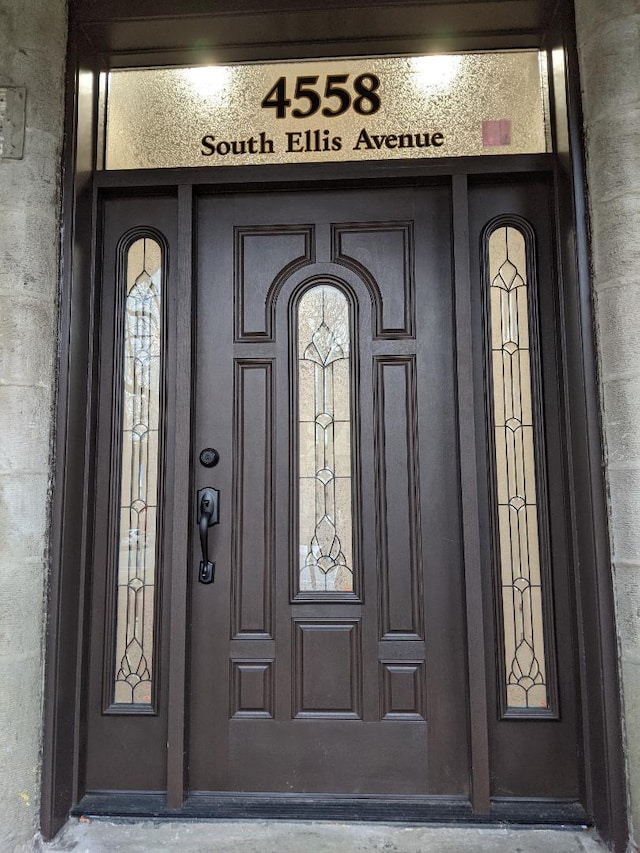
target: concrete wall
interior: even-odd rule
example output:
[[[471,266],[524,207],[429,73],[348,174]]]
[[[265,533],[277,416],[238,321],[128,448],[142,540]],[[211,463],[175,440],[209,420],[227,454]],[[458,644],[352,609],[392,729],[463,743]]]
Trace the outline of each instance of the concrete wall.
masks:
[[[47,536],[50,483],[50,455],[55,369],[58,268],[60,163],[63,122],[63,89],[66,42],[66,0],[0,0],[0,86],[25,86],[27,90],[27,127],[23,160],[0,159],[0,851],[29,849],[38,825],[42,692],[43,607],[47,570]]]
[[[586,137],[587,165],[592,232],[592,258],[596,324],[597,328],[614,577],[623,686],[624,715],[632,821],[636,839],[640,839],[640,0],[576,0],[576,17]]]

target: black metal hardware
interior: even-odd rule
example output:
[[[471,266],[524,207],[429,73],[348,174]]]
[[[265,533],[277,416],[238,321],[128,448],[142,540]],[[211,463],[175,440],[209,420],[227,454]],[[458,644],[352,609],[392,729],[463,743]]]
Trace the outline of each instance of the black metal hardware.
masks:
[[[207,487],[198,491],[198,520],[202,557],[199,568],[199,582],[206,584],[213,583],[215,574],[215,563],[209,560],[208,549],[208,528],[219,523],[219,490]]]
[[[199,455],[199,462],[205,467],[210,468],[215,466],[218,464],[220,457],[218,451],[213,448],[204,448]]]

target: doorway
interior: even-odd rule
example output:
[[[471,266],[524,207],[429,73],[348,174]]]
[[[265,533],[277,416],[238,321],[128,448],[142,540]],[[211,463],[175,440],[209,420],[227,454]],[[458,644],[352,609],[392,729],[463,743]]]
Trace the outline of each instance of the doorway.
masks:
[[[624,850],[628,833],[617,671],[617,653],[601,465],[596,359],[594,351],[581,140],[580,92],[572,4],[525,0],[517,4],[407,3],[401,0],[377,0],[340,9],[341,27],[310,4],[248,2],[205,12],[197,1],[148,13],[141,3],[111,4],[71,2],[60,324],[60,353],[43,763],[42,832],[50,838],[73,813],[138,815],[297,816],[341,819],[551,822],[594,822],[604,839]],[[449,196],[453,319],[459,542],[462,554],[463,667],[466,738],[459,746],[469,769],[464,794],[285,794],[195,791],[190,778],[193,654],[209,667],[205,646],[195,652],[190,635],[200,560],[197,492],[202,484],[220,489],[220,524],[207,528],[209,553],[217,563],[213,590],[226,582],[220,547],[235,547],[229,533],[229,457],[210,470],[201,467],[198,456],[207,447],[219,448],[220,436],[195,436],[196,390],[195,302],[199,290],[197,200],[209,196],[361,189],[376,190],[445,185]],[[101,173],[103,132],[99,110],[100,78],[112,68],[280,61],[295,58],[422,54],[427,44],[430,52],[544,48],[549,72],[553,155],[480,157],[423,162],[355,163]],[[487,283],[485,249],[515,227],[535,265],[536,379],[531,392],[541,404],[536,471],[545,484],[542,553],[548,571],[545,582],[543,654],[528,656],[525,673],[533,674],[540,710],[509,707],[507,657],[515,648],[504,627],[508,592],[496,584],[500,537],[493,410],[487,361]],[[164,257],[163,380],[159,387],[164,415],[159,487],[158,572],[155,585],[151,692],[139,687],[143,708],[112,710],[115,667],[116,572],[120,494],[108,484],[121,480],[122,423],[113,415],[122,404],[116,350],[123,355],[123,313],[116,310],[118,264],[137,240],[150,240],[151,258]],[[223,734],[208,732],[219,746],[236,723],[275,725],[279,719],[250,717],[264,698],[263,667],[281,653],[254,643],[255,657],[237,650],[230,633],[226,636],[227,661],[239,660],[245,717],[232,717],[231,698]],[[108,205],[136,199],[141,208],[113,230],[106,229]],[[432,749],[438,697],[426,680],[427,748]],[[394,670],[396,700],[406,714],[413,680]],[[346,265],[334,285],[354,304]],[[337,618],[345,624],[361,617],[343,605]],[[432,666],[426,618],[424,670]],[[431,546],[422,529],[423,564],[427,566]],[[365,719],[339,719],[338,726],[365,726]],[[214,695],[208,669],[199,690]],[[251,358],[269,360],[256,342]],[[364,219],[382,221],[385,215],[371,210]],[[418,392],[419,418],[429,416]],[[292,224],[313,224],[311,212]],[[433,500],[420,479],[421,499]],[[225,628],[231,631],[233,612],[227,610]],[[212,775],[197,784],[221,785]],[[200,735],[209,756],[217,750]],[[317,721],[290,717],[290,725]],[[247,368],[242,381],[260,376]],[[426,725],[403,717],[401,725]],[[353,492],[357,509],[365,498]],[[356,405],[367,406],[363,390]]]
[[[538,800],[568,814],[580,798],[579,735],[563,478],[551,175],[543,173],[510,178],[452,177],[299,187],[167,188],[146,194],[123,187],[101,191],[101,317],[98,440],[98,476],[85,784],[88,792],[161,792],[182,782],[190,797],[256,796],[360,799],[372,796],[391,805],[399,797],[439,809],[445,801],[488,814],[491,803]],[[176,703],[175,646],[183,650],[184,777],[172,782],[167,750]],[[186,389],[179,370],[180,315],[192,317],[193,344]],[[176,588],[185,592],[184,637],[175,633]],[[178,481],[188,526],[174,525]],[[469,352],[471,370],[461,377],[462,353]],[[498,397],[512,408],[499,420]],[[189,459],[187,470],[176,470],[175,459]]]

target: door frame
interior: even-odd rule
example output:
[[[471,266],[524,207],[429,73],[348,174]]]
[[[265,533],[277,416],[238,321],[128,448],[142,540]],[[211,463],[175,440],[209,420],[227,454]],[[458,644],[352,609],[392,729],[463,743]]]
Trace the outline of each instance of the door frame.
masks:
[[[556,221],[564,223],[557,235],[562,328],[560,338],[566,434],[570,436],[568,470],[573,553],[576,633],[579,651],[582,698],[585,812],[606,839],[622,850],[628,837],[615,628],[603,479],[595,343],[593,339],[577,60],[571,5],[567,1],[541,27],[487,34],[474,9],[475,34],[461,33],[446,41],[447,50],[516,46],[543,46],[562,60],[552,67],[552,114],[556,155],[500,156],[417,161],[153,170],[142,172],[94,172],[101,131],[98,119],[98,74],[113,65],[200,62],[206,57],[163,49],[152,52],[135,33],[135,20],[118,24],[132,42],[126,47],[113,48],[117,22],[99,28],[79,3],[72,11],[68,82],[63,219],[59,373],[45,697],[45,729],[41,823],[44,837],[52,837],[83,797],[82,750],[89,584],[86,568],[91,549],[92,511],[89,486],[94,476],[93,440],[98,373],[93,338],[98,322],[95,293],[97,193],[105,188],[139,188],[142,193],[177,187],[180,240],[191,242],[191,199],[194,185],[253,188],[307,183],[321,186],[382,184],[412,177],[452,176],[455,223],[463,229],[468,175],[545,171],[553,176],[556,188]],[[501,815],[489,808],[483,633],[477,618],[468,625],[469,669],[483,689],[470,691],[474,814],[453,810],[452,819],[543,821],[544,815]],[[337,55],[382,52],[380,38],[337,42],[242,45],[242,17],[238,15],[238,46],[225,50],[223,62],[249,58],[279,59],[302,55]],[[169,799],[164,814],[176,814],[184,792],[184,704],[175,688],[170,697]],[[169,682],[184,686],[186,674],[186,576],[172,579],[172,633],[176,638],[170,664]],[[178,295],[179,371],[184,379],[180,411],[189,411],[190,365],[190,291]],[[471,347],[457,353],[462,414],[474,412]],[[176,478],[173,509],[189,490],[189,449],[181,446],[171,462]],[[476,472],[462,472],[464,520],[478,517]],[[465,564],[479,564],[481,547],[476,525],[464,523]],[[476,437],[461,418],[460,440],[463,457],[474,459]],[[456,323],[469,321],[471,307],[456,288]],[[404,52],[417,49],[400,37],[386,40],[383,52]],[[469,267],[468,253],[459,244],[453,261],[457,272]],[[161,804],[132,803],[132,814],[147,815]],[[477,577],[466,571],[467,598],[479,592]],[[372,2],[372,7],[395,6],[394,14],[403,15],[411,4]],[[372,820],[380,805],[372,803],[361,815]],[[180,526],[188,527],[185,501],[179,509]],[[191,272],[186,267],[178,278],[187,283]],[[430,819],[417,808],[414,819]],[[551,823],[563,818],[558,814],[549,816]],[[265,814],[257,805],[254,815]]]

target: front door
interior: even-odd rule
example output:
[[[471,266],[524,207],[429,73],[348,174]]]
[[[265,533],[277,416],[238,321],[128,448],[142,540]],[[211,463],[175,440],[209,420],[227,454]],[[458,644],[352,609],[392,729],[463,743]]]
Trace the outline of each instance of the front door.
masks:
[[[545,175],[506,180],[438,179],[377,188],[165,189],[152,194],[108,192],[100,200],[103,228],[98,261],[101,287],[92,599],[83,789],[90,792],[183,790],[225,794],[398,797],[474,804],[479,811],[501,807],[508,818],[522,801],[544,801],[545,814],[581,798],[578,719],[564,484],[550,181]],[[517,812],[525,820],[539,817],[536,805]]]
[[[194,790],[341,793],[465,793],[468,788],[467,713],[454,366],[450,210],[446,186],[389,190],[353,190],[202,196],[197,203],[197,333],[195,490],[210,486],[220,490],[220,523],[209,531],[209,549],[216,566],[214,584],[193,583],[191,594],[191,722],[189,785]],[[198,453],[209,446],[219,452],[220,463],[210,470],[198,463]],[[202,559],[200,542],[193,541],[192,566]]]

